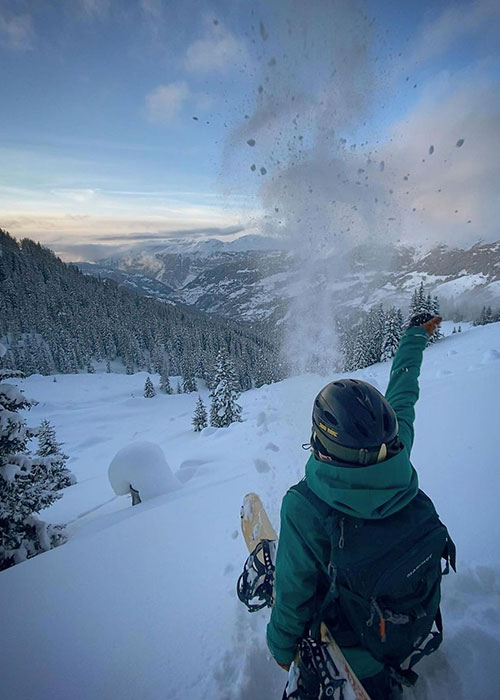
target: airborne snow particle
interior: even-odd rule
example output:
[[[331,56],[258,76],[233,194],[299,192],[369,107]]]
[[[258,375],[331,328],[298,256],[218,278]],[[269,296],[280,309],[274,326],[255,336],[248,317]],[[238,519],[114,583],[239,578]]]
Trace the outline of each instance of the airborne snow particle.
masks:
[[[434,152],[434,147],[432,144],[429,148],[429,155],[432,155]]]
[[[266,32],[265,27],[262,21],[260,21],[259,28],[260,34],[263,41],[266,41],[268,37],[268,33]]]
[[[265,167],[261,167],[260,169],[260,173],[263,175],[264,175],[268,172],[267,171]]]
[[[256,165],[254,164],[253,163],[250,167],[251,170],[254,171],[256,170]]]
[[[259,85],[258,88],[258,93],[261,94],[262,94],[263,90],[263,86],[261,85]]]
[[[249,139],[248,141],[247,139],[247,144],[252,147],[255,146],[256,142],[254,139]]]
[[[271,67],[275,66],[277,62],[276,59],[277,58],[272,57],[268,62],[268,66]]]
[[[385,162],[383,161],[381,161],[379,167],[380,171],[383,172],[385,168]]]
[[[192,118],[193,120],[197,120],[200,119],[196,116],[193,116]]]
[[[462,138],[458,140],[456,144],[456,147],[460,147],[459,148],[463,145],[464,141],[464,139]]]

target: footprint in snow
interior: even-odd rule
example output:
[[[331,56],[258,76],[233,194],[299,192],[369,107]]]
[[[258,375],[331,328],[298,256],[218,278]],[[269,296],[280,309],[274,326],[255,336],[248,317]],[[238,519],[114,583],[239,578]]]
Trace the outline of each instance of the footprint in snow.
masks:
[[[269,450],[275,452],[279,452],[280,450],[280,448],[275,444],[269,441],[265,447],[266,450]]]
[[[436,373],[436,377],[438,378],[450,375],[453,373],[449,370],[445,369],[439,369]]]
[[[254,459],[254,463],[256,470],[260,473],[264,473],[268,472],[272,469],[271,468],[268,462],[265,460],[259,458],[255,458],[257,459]]]
[[[497,360],[500,359],[500,352],[499,352],[495,349],[491,349],[487,351],[482,355],[481,362],[482,364],[486,364]]]

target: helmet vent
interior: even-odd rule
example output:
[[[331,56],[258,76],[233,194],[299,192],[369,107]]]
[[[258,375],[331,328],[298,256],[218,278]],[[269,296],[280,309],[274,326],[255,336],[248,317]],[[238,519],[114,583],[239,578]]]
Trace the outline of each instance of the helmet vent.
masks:
[[[390,422],[390,418],[387,411],[385,410],[383,414],[383,421],[384,429],[387,433],[389,431],[391,427]]]
[[[334,425],[338,425],[338,422],[334,415],[328,411],[326,411],[325,410],[324,415],[328,422],[329,422]]]
[[[340,381],[337,381],[333,383],[335,386],[342,388],[345,388],[345,384],[344,383]]]
[[[361,423],[359,421],[355,421],[354,424],[358,430],[364,437],[368,437],[369,435],[368,431],[367,431],[365,426]]]

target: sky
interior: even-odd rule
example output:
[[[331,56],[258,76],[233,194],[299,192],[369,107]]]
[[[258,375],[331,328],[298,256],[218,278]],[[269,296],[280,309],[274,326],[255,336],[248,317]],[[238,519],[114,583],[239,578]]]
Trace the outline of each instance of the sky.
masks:
[[[500,3],[496,0],[469,2],[318,0],[187,0],[182,3],[154,0],[4,0],[0,5],[0,84],[3,108],[0,123],[0,226],[19,238],[28,236],[50,246],[67,260],[96,259],[129,241],[155,242],[180,235],[196,239],[212,236],[228,240],[248,232],[288,237],[296,247],[349,246],[372,239],[429,246],[437,242],[466,246],[480,240],[498,240],[500,216]]]

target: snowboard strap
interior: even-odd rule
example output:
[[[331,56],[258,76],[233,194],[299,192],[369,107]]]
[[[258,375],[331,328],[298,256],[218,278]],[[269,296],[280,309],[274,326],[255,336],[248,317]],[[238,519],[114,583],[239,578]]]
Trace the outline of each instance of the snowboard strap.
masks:
[[[265,607],[272,607],[274,600],[274,573],[275,567],[274,563],[276,550],[276,540],[261,540],[246,560],[243,571],[237,582],[237,593],[239,600],[245,604],[249,612],[254,612]]]
[[[341,675],[337,666],[328,651],[328,643],[318,641],[311,637],[305,637],[300,640],[298,647],[298,655],[295,668],[297,672],[293,678],[293,683],[288,682],[283,698],[292,698],[292,700],[322,700],[327,698],[345,700],[344,689],[347,683],[347,679]]]

